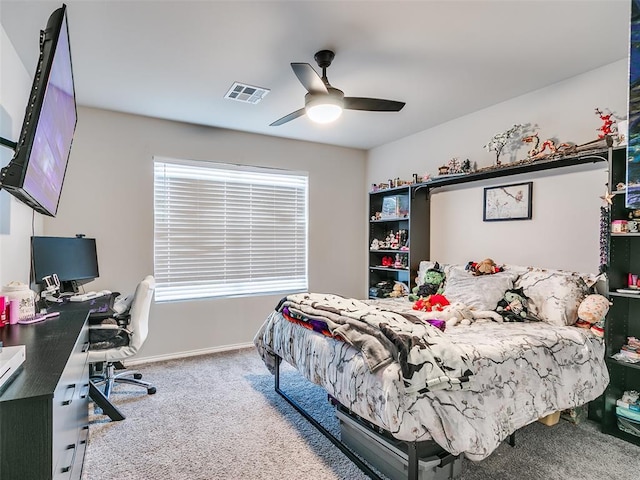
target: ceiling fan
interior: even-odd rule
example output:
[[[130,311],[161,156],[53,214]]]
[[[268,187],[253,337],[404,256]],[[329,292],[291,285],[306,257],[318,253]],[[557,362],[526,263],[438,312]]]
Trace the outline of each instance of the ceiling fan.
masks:
[[[406,103],[396,101],[381,99],[358,97],[345,97],[344,92],[331,86],[326,75],[326,70],[330,65],[335,56],[334,52],[329,50],[322,50],[316,53],[314,57],[318,65],[323,70],[321,78],[309,63],[290,63],[293,71],[308,92],[305,96],[305,107],[295,111],[273,122],[269,126],[278,126],[300,117],[306,113],[311,120],[320,123],[328,123],[337,119],[341,114],[343,109],[367,111],[392,112],[400,111]]]

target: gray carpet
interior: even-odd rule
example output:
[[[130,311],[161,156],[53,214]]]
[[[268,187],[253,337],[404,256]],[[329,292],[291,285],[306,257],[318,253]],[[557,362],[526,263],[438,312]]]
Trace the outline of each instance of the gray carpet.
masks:
[[[278,395],[273,391],[273,380],[254,349],[142,365],[137,369],[159,389],[155,395],[147,396],[145,390],[127,385],[117,385],[111,399],[127,417],[123,422],[111,422],[103,415],[91,414],[90,435],[82,480],[166,479],[171,480],[257,479],[363,479],[368,478],[335,447]],[[461,480],[542,480],[565,479],[588,480],[637,478],[640,467],[640,448],[612,437],[601,434],[593,423],[585,422],[577,426],[562,420],[557,426],[547,427],[537,422],[519,430],[514,448],[503,443],[488,459],[475,463],[464,459]],[[283,373],[281,387],[335,432],[339,429],[323,390],[312,385],[289,368]]]

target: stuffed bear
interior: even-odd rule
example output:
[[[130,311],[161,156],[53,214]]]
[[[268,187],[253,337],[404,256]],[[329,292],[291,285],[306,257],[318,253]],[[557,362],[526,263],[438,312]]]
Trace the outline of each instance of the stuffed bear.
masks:
[[[465,269],[470,271],[474,275],[481,275],[492,274],[497,273],[503,271],[502,267],[499,267],[490,257],[479,262],[475,262],[471,261],[466,265]]]
[[[604,337],[604,325],[605,317],[612,303],[608,299],[602,295],[596,294],[592,294],[586,296],[578,307],[578,319],[575,324],[575,326],[582,328],[590,329],[593,334],[600,337]]]
[[[393,289],[389,295],[389,297],[394,298],[398,298],[404,296],[406,286],[399,282],[395,282]]]
[[[506,291],[502,299],[498,303],[496,310],[507,322],[524,322],[528,317],[528,298],[525,296],[522,288],[512,289]]]

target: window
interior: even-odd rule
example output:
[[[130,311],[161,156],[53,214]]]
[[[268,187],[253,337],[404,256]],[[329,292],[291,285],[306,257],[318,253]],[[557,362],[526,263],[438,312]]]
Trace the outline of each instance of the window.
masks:
[[[308,290],[307,267],[307,220],[308,176],[299,172],[202,162],[190,162],[156,158],[154,164],[154,262],[156,282],[156,301],[165,301],[256,294],[301,292]]]

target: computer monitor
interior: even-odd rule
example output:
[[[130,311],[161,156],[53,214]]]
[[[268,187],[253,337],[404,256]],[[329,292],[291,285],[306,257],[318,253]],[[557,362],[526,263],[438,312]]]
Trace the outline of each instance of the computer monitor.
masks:
[[[43,278],[56,274],[61,283],[61,292],[78,292],[78,286],[89,282],[99,277],[96,243],[95,239],[81,236],[67,238],[62,237],[33,236],[31,240],[32,273],[35,284],[43,285]]]

